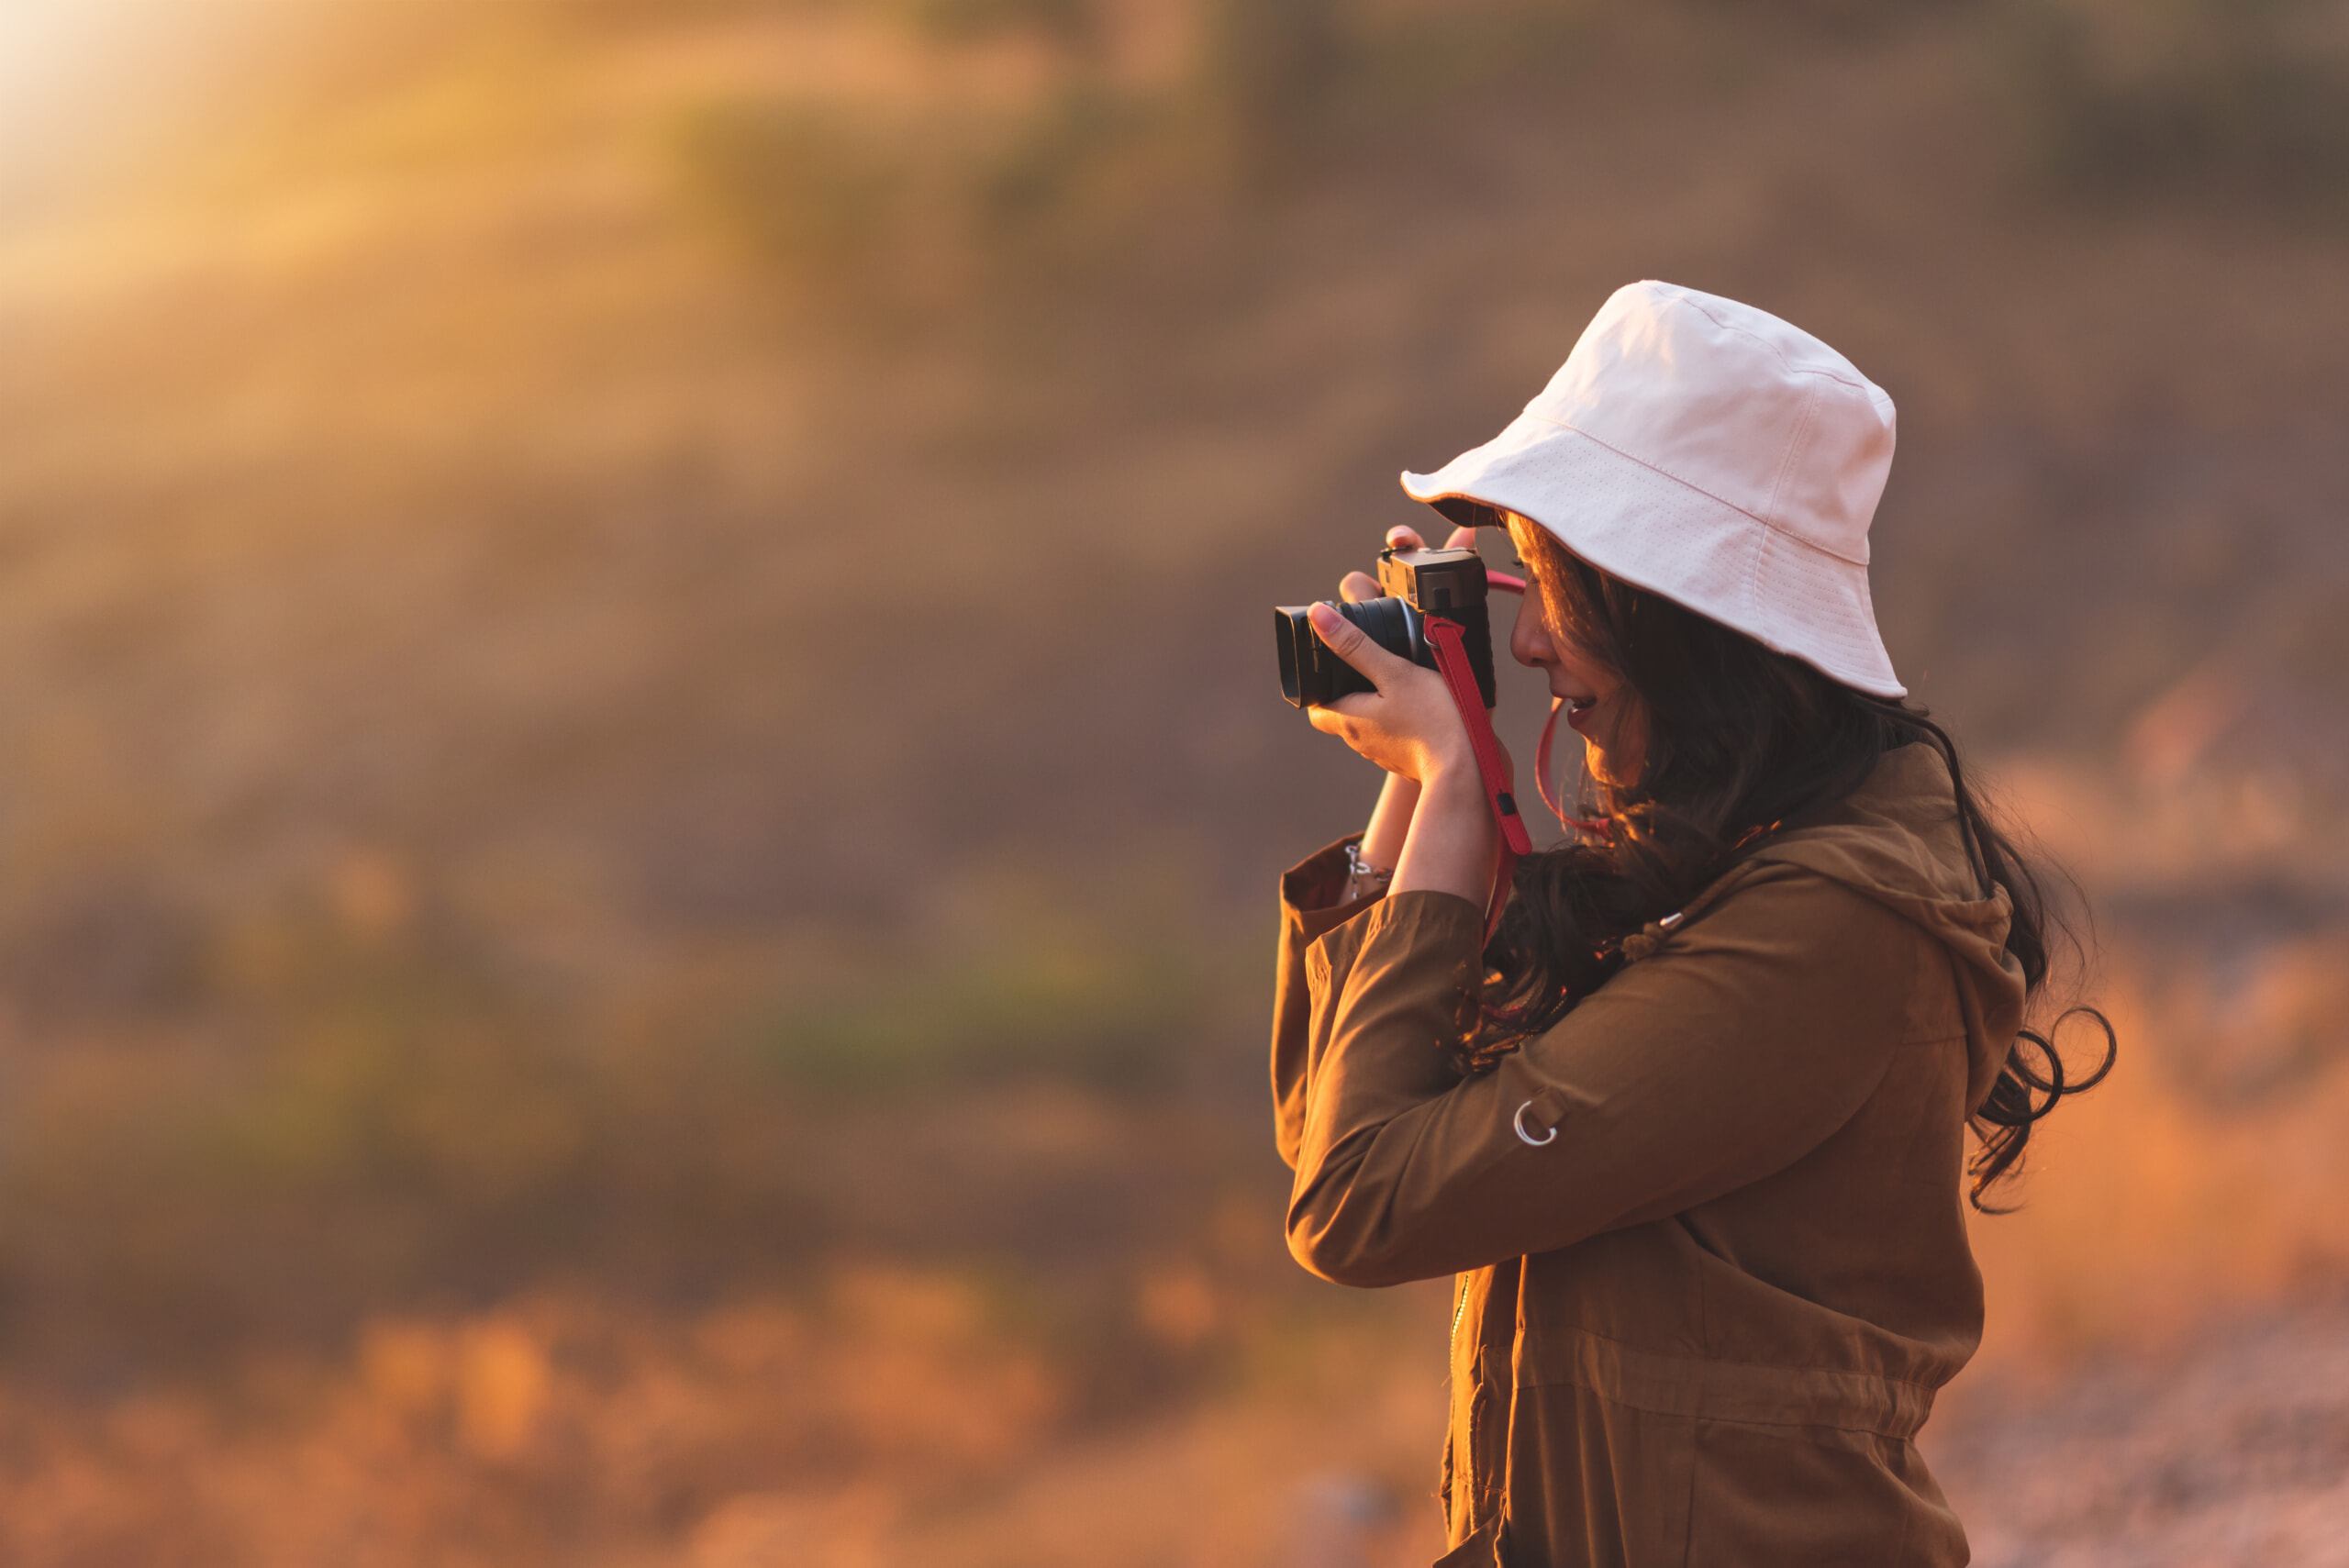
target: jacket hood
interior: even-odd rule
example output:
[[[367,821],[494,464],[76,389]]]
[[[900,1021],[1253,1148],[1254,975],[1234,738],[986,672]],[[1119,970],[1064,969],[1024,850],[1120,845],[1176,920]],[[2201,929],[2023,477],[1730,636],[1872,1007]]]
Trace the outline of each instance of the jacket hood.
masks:
[[[1968,1034],[1970,1065],[1966,1105],[1969,1115],[1979,1109],[1998,1077],[2024,1018],[2025,989],[2021,965],[2004,948],[2012,909],[2007,891],[1995,885],[1986,898],[1966,853],[1949,772],[1936,749],[1914,742],[1887,752],[1865,783],[1825,820],[1782,833],[1752,853],[1751,862],[1797,865],[1836,881],[1883,905],[1932,936],[1951,955]]]

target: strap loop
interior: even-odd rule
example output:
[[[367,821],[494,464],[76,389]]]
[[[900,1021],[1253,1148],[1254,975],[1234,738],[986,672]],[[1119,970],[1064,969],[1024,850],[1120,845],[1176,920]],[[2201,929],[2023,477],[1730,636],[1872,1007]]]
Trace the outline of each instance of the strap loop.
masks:
[[[1507,785],[1500,751],[1464,646],[1463,626],[1443,617],[1429,616],[1424,622],[1426,634],[1434,651],[1438,672],[1442,676],[1468,732],[1487,803],[1502,836],[1502,846],[1487,906],[1485,934],[1487,941],[1497,929],[1510,890],[1516,861],[1531,851],[1530,836]]]

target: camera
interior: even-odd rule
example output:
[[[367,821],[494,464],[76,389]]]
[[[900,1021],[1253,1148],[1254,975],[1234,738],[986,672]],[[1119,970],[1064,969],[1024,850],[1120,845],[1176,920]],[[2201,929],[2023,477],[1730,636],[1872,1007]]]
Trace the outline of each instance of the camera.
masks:
[[[1377,575],[1386,597],[1333,606],[1386,651],[1429,669],[1436,668],[1435,650],[1425,635],[1424,617],[1439,615],[1462,626],[1463,641],[1485,706],[1493,706],[1496,695],[1485,563],[1473,549],[1388,549],[1380,553]],[[1349,694],[1374,690],[1372,684],[1330,651],[1313,629],[1306,605],[1275,608],[1276,649],[1284,697],[1297,707],[1326,704]]]

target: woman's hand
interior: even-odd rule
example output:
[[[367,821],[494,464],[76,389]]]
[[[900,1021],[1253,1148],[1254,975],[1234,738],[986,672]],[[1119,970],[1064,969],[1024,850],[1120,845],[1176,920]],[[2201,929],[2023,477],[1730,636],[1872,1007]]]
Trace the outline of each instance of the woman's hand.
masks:
[[[1353,695],[1307,711],[1316,728],[1336,735],[1394,777],[1421,784],[1441,768],[1464,765],[1473,773],[1475,761],[1464,726],[1441,675],[1387,652],[1331,607],[1317,604],[1309,613],[1315,630],[1332,651],[1373,683],[1376,692]],[[1341,580],[1340,596],[1349,604],[1381,597],[1380,584],[1365,573],[1354,572]],[[1410,528],[1397,526],[1386,536],[1391,549],[1423,549],[1421,537]],[[1475,530],[1460,527],[1448,538],[1445,548],[1474,548]],[[1392,863],[1377,860],[1365,841],[1364,858],[1375,863]]]
[[[1388,773],[1387,782],[1363,841],[1360,857],[1368,864],[1396,868],[1390,892],[1418,888],[1455,893],[1484,906],[1499,846],[1464,725],[1440,674],[1387,653],[1331,608],[1317,606],[1310,613],[1317,635],[1378,689],[1308,710],[1315,728],[1338,736]],[[1353,573],[1341,584],[1341,595],[1349,604],[1381,596],[1378,584],[1366,573]],[[1388,545],[1400,549],[1423,548],[1417,531],[1399,526],[1387,534]],[[1451,534],[1445,548],[1473,548],[1475,530],[1463,528]],[[1504,749],[1503,766],[1513,779],[1513,768]]]
[[[1399,860],[1419,798],[1419,785],[1417,779],[1388,772],[1371,818],[1363,836],[1358,855],[1364,864],[1391,872]],[[1349,573],[1341,583],[1341,598],[1351,604],[1381,596],[1380,584],[1366,573]],[[1390,528],[1386,540],[1390,547],[1404,549],[1421,548],[1419,534],[1408,527]],[[1349,899],[1360,891],[1350,884],[1346,894]],[[1455,542],[1468,530],[1455,530],[1453,538]]]
[[[1390,653],[1327,604],[1315,604],[1309,612],[1314,629],[1333,652],[1374,684],[1374,693],[1356,693],[1308,709],[1308,719],[1317,729],[1338,736],[1356,751],[1388,773],[1425,784],[1441,773],[1465,765],[1473,772],[1475,762],[1467,731],[1441,675]]]

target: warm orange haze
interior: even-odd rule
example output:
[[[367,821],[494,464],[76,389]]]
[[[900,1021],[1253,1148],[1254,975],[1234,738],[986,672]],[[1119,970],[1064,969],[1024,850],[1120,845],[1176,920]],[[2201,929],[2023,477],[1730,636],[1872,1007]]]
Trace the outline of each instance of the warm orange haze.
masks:
[[[1922,1439],[1986,1563],[2336,1562],[2349,1509],[2349,7],[2325,0],[1453,4],[1417,0],[0,0],[0,1521],[8,1564],[1401,1564],[1434,1556],[1446,1288],[1343,1292],[1288,1261],[1262,1063],[1276,871],[1361,821],[1377,781],[1278,698],[1264,609],[1324,593],[1419,509],[1395,488],[1506,421],[1618,284],[1657,276],[1752,301],[1833,341],[1899,401],[1901,452],[1876,528],[1875,604],[1898,668],[2086,893],[2122,1066],[2041,1129],[2010,1217],[1976,1221],[1990,1330]],[[1536,681],[1504,662],[1502,733],[1523,759],[1543,707]]]

